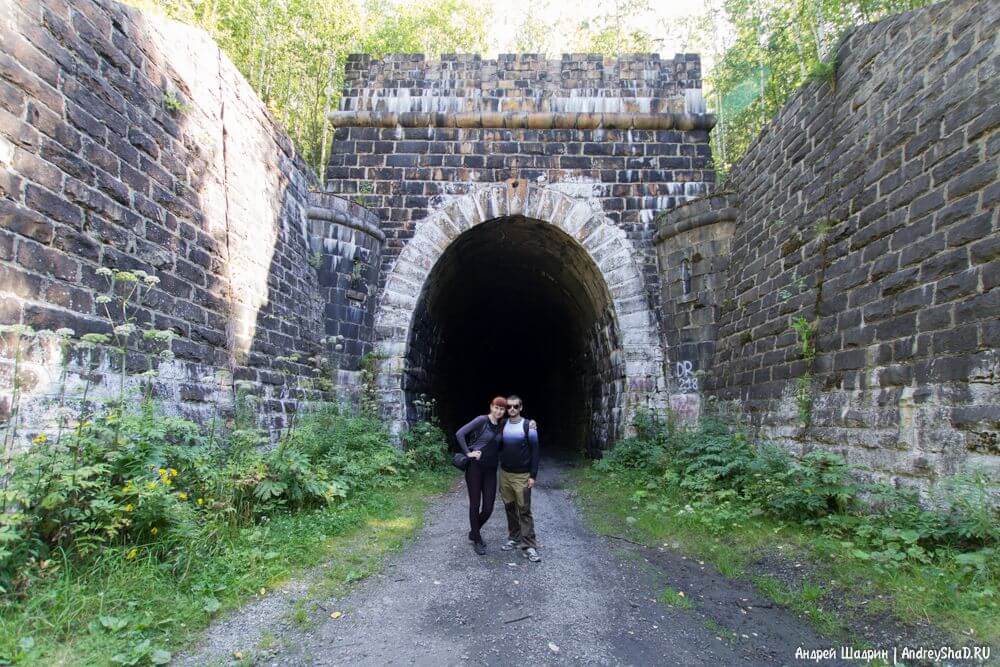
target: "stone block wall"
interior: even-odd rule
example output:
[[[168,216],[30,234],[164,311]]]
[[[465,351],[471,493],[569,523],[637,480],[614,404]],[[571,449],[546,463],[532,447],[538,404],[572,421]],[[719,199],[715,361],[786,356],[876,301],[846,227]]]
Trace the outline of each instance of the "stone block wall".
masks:
[[[168,409],[201,418],[232,403],[234,383],[242,381],[258,396],[271,427],[280,427],[306,389],[328,351],[321,342],[326,332],[341,332],[325,305],[310,251],[337,253],[351,241],[337,225],[362,223],[363,213],[344,209],[340,223],[322,209],[336,206],[312,193],[316,180],[235,67],[205,33],[112,2],[46,0],[0,5],[0,313],[3,324],[25,324],[37,329],[72,328],[76,335],[109,331],[112,324],[95,298],[107,288],[99,267],[146,272],[160,280],[141,306],[133,303],[129,313],[141,324],[174,331],[169,358],[151,358],[159,373],[153,391]],[[51,424],[51,399],[59,390],[59,371],[51,341],[23,341],[21,421],[37,431]],[[82,352],[73,357],[67,386],[72,403],[88,377],[96,382],[89,395],[95,399],[117,394],[112,356],[100,351],[92,374]],[[11,411],[13,336],[6,336],[0,368],[4,417]],[[365,332],[346,331],[350,354],[358,354]],[[145,370],[149,361],[137,353],[128,370]],[[332,241],[310,247],[310,234]],[[140,380],[131,377],[127,391],[134,393]]]
[[[728,272],[732,241],[738,212],[734,195],[719,193],[712,196],[695,200],[672,210],[658,220],[659,228],[655,236],[662,297],[662,324],[675,393],[698,394],[703,378],[711,372],[717,337],[717,323]]]
[[[996,3],[959,0],[899,15],[854,31],[839,48],[836,81],[806,85],[762,133],[732,173],[728,186],[738,193],[740,208],[720,314],[717,353],[704,389],[720,399],[735,399],[750,411],[765,434],[801,452],[817,445],[844,453],[851,463],[877,476],[925,486],[937,476],[971,466],[1000,472],[1000,288],[1000,231],[998,227],[1000,124],[996,71],[1000,8]],[[799,318],[814,330],[815,359],[805,355],[793,324]]]
[[[648,283],[655,294],[657,274],[651,240],[655,213],[709,191],[715,178],[709,159],[708,130],[714,121],[703,113],[700,61],[696,54],[679,55],[671,60],[648,54],[612,58],[590,55],[566,55],[557,61],[530,55],[505,55],[494,61],[470,55],[442,56],[441,61],[428,61],[421,55],[392,55],[378,60],[366,55],[351,56],[346,65],[345,93],[334,122],[343,125],[336,130],[327,174],[329,191],[355,198],[378,213],[386,238],[382,276],[414,233],[415,224],[450,198],[469,193],[478,185],[518,179],[556,188],[570,195],[597,199],[608,217],[623,227],[641,249]],[[653,112],[676,114],[676,122],[667,130],[621,120]],[[462,127],[455,114],[476,116],[476,126]]]
[[[312,194],[312,205],[309,209],[311,261],[318,271],[319,294],[324,307],[324,332],[327,339],[326,348],[331,356],[332,366],[346,373],[358,370],[362,357],[372,351],[374,312],[372,305],[378,297],[374,286],[377,282],[385,236],[378,227],[377,215],[356,203],[330,194],[317,192]],[[350,375],[338,378],[338,384],[355,384]]]

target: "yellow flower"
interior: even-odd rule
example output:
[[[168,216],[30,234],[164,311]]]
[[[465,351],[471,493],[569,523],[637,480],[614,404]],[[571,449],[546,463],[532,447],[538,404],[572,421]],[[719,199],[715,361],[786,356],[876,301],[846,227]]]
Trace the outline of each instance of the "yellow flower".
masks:
[[[158,470],[158,474],[162,477],[166,475],[167,475],[167,470],[163,468],[159,468]]]
[[[170,468],[169,471],[170,476],[172,477],[176,477],[178,473],[178,472],[176,469]]]
[[[204,504],[204,500],[202,498],[198,498],[196,501],[196,503],[200,506]]]
[[[158,532],[158,528],[157,527],[153,527],[150,532],[151,532],[151,534],[155,536]]]
[[[133,509],[133,505],[130,503],[124,507],[124,510],[127,512],[131,512]]]
[[[146,487],[151,490],[156,488],[156,481],[152,481],[147,483]]]
[[[184,492],[179,492],[177,495],[180,500],[185,501],[188,499],[188,495]]]
[[[37,436],[32,440],[33,444],[39,445],[47,442],[47,435],[43,433]]]
[[[133,560],[137,557],[138,553],[138,549],[137,548],[133,548],[127,553],[126,558],[129,560]]]

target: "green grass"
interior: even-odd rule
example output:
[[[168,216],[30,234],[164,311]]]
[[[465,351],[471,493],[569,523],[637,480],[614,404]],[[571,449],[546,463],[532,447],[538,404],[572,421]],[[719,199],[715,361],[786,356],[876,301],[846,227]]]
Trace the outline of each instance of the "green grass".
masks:
[[[86,567],[63,564],[53,575],[37,584],[23,601],[0,607],[0,654],[20,663],[55,665],[72,664],[110,665],[114,656],[148,665],[154,650],[175,651],[189,645],[213,618],[269,591],[283,581],[324,561],[328,563],[312,594],[344,593],[351,584],[378,570],[386,554],[400,547],[419,527],[428,496],[445,490],[453,477],[449,472],[418,475],[396,489],[380,489],[323,510],[280,515],[263,524],[219,536],[213,555],[194,559],[187,572],[171,572],[151,559],[126,560],[124,549],[110,548]]]
[[[694,609],[694,603],[683,592],[675,590],[668,586],[659,596],[659,601],[670,606],[686,609]]]
[[[719,529],[707,529],[695,512],[687,511],[689,500],[678,488],[658,488],[653,501],[641,493],[645,480],[625,472],[603,473],[585,467],[571,472],[589,522],[598,532],[621,536],[652,546],[668,546],[714,565],[727,577],[748,577],[748,566],[765,555],[778,556],[790,562],[808,562],[810,571],[799,587],[791,588],[768,578],[757,578],[757,586],[772,599],[806,616],[821,633],[847,640],[858,640],[850,636],[844,619],[820,607],[824,591],[816,582],[834,590],[850,613],[873,613],[888,611],[904,622],[929,621],[952,636],[956,642],[1000,645],[1000,626],[995,599],[996,581],[986,580],[970,584],[957,565],[909,565],[887,573],[873,564],[850,556],[850,548],[805,525],[778,521],[761,514],[746,522],[734,522]]]

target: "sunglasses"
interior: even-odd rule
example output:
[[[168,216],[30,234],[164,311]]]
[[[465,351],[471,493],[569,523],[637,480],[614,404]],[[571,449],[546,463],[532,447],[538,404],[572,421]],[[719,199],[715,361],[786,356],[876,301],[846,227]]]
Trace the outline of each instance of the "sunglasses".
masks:
[[[508,410],[520,410],[522,406],[520,405],[508,405]]]

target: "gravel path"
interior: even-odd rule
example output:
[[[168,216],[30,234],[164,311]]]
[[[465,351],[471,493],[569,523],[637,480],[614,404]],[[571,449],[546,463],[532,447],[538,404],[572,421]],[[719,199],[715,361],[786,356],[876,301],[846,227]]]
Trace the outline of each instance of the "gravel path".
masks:
[[[368,579],[342,600],[321,601],[313,626],[303,631],[287,621],[287,610],[303,589],[300,583],[240,611],[211,628],[199,650],[181,660],[181,664],[203,664],[231,659],[232,651],[254,646],[267,634],[274,638],[271,649],[255,653],[258,664],[294,665],[608,664],[651,665],[793,664],[796,647],[831,647],[801,620],[763,599],[749,584],[726,579],[707,567],[678,555],[596,535],[585,524],[568,491],[561,488],[563,468],[553,462],[544,466],[532,501],[543,562],[535,564],[498,548],[507,534],[501,501],[482,533],[489,546],[486,556],[476,556],[466,538],[467,504],[463,482],[429,506],[427,522],[413,543],[391,560],[380,574]],[[654,600],[678,573],[694,593],[694,609],[674,608]],[[342,611],[343,617],[330,619],[330,611]]]

